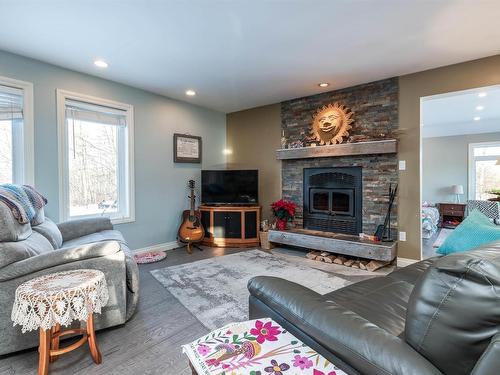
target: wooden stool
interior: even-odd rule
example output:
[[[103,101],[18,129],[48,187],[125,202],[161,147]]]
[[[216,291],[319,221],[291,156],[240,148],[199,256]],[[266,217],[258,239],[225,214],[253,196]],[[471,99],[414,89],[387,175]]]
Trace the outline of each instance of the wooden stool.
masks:
[[[70,329],[61,331],[60,324],[58,324],[50,329],[44,329],[40,328],[39,333],[39,345],[38,349],[39,355],[39,362],[38,375],[44,375],[48,374],[49,362],[52,363],[56,361],[60,355],[71,352],[88,342],[91,356],[96,364],[100,364],[102,361],[102,356],[98,347],[94,330],[94,323],[93,314],[90,314],[86,322],[86,329]],[[63,348],[59,348],[60,337],[71,334],[83,335],[77,342]]]
[[[55,273],[40,277],[21,284],[17,289],[12,315],[13,325],[20,324],[23,332],[39,329],[39,362],[38,375],[48,375],[49,364],[57,360],[60,355],[73,351],[88,342],[91,356],[96,364],[101,364],[102,356],[97,345],[94,327],[94,313],[100,313],[102,308],[108,302],[108,292],[104,275],[101,271],[85,269]],[[60,338],[70,334],[83,335],[79,340],[63,348],[60,348]],[[69,325],[74,319],[87,323],[85,328],[61,330],[61,325]]]

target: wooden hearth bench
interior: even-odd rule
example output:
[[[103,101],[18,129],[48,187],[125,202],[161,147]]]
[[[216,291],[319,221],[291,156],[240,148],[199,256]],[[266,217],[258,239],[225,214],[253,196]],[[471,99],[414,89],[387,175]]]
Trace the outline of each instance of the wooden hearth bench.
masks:
[[[284,231],[274,230],[269,230],[269,241],[276,243],[338,254],[386,262],[390,262],[396,258],[397,254],[397,242],[377,242],[361,238],[357,236],[296,228]]]

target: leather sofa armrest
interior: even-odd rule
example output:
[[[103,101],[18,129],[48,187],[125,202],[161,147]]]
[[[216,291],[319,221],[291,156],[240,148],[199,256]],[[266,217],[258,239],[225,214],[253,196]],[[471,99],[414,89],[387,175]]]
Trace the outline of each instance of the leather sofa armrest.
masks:
[[[62,235],[63,242],[66,242],[76,238],[105,230],[109,230],[114,229],[110,219],[107,217],[97,217],[95,218],[91,218],[72,220],[64,222],[57,224],[58,227]]]
[[[260,276],[250,280],[248,286],[251,295],[263,302],[286,320],[308,335],[317,342],[361,373],[367,375],[375,374],[392,375],[398,374],[413,375],[441,375],[440,371],[400,338],[392,335],[353,312],[345,308],[305,287],[279,278]]]
[[[259,276],[249,279],[248,286],[249,293],[270,307],[280,310],[285,309],[293,316],[301,317],[308,314],[315,305],[323,301],[323,296],[304,286],[277,277],[263,276]],[[300,301],[307,301],[311,304],[300,303]],[[293,319],[289,322],[296,323]]]
[[[500,331],[492,339],[489,345],[477,362],[470,375],[497,375],[500,370]]]
[[[120,251],[120,244],[115,241],[107,241],[103,242],[99,242],[68,248],[52,251],[16,262],[0,269],[0,282],[6,281],[33,273],[48,268],[85,259],[101,257],[114,254]]]

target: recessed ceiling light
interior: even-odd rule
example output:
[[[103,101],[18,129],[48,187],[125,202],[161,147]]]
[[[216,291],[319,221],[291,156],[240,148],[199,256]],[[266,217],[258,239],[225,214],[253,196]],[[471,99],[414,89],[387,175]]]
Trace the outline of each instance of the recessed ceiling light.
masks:
[[[319,83],[318,86],[324,88],[329,86],[330,84],[325,82],[323,83]]]
[[[479,105],[478,107],[477,105],[475,109],[478,111],[482,111],[484,108],[484,106]]]
[[[94,61],[94,65],[100,68],[106,68],[108,67],[108,63],[103,60],[99,59],[95,60]]]
[[[480,92],[478,95],[478,97],[486,97],[487,95],[487,93],[485,92]]]
[[[191,90],[188,90],[184,93],[188,96],[195,96],[196,94],[196,92],[195,91],[190,89]]]
[[[473,118],[474,121],[478,121],[482,118],[478,116],[477,116]]]

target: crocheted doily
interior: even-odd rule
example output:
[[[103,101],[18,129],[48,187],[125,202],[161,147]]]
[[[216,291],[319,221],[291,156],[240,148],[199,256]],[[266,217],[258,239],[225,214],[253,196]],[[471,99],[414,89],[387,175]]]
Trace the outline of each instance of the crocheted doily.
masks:
[[[109,296],[104,273],[98,270],[86,269],[81,269],[50,274],[33,279],[22,284],[16,289],[15,298],[11,318],[15,325],[22,325],[22,333],[40,328],[47,330],[58,324],[66,327],[74,320],[86,321],[91,313],[99,313],[108,301]]]

